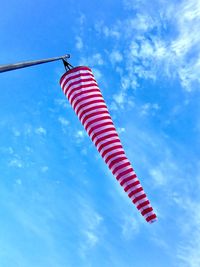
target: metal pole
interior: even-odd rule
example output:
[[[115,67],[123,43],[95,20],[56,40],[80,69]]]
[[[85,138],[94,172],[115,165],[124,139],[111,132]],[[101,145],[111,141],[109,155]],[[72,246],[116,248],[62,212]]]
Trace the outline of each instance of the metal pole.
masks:
[[[0,65],[0,73],[3,72],[10,71],[22,68],[24,68],[45,63],[46,63],[59,60],[64,60],[71,57],[70,56],[68,53],[67,55],[46,59],[37,60],[33,61],[22,62],[13,64],[4,65]]]

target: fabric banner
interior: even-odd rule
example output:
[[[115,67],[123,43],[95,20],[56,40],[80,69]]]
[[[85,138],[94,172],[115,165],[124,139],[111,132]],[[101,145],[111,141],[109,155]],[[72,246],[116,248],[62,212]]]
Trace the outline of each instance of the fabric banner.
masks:
[[[137,208],[145,218],[147,222],[151,223],[156,220],[156,215],[142,187],[130,162],[126,156],[120,140],[107,107],[97,83],[90,68],[83,66],[79,66],[68,71],[61,77],[60,84],[63,91],[66,96],[79,119],[99,152],[111,171]]]

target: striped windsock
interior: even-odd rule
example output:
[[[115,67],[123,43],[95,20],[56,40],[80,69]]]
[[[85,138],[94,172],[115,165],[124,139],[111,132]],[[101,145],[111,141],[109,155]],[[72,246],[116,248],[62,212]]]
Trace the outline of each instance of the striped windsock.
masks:
[[[82,124],[104,160],[111,171],[137,208],[145,218],[147,222],[153,223],[156,219],[156,216],[144,191],[132,167],[130,162],[126,156],[115,127],[112,120],[107,107],[100,90],[90,68],[83,66],[76,67],[68,71],[62,76],[60,81],[61,87]]]

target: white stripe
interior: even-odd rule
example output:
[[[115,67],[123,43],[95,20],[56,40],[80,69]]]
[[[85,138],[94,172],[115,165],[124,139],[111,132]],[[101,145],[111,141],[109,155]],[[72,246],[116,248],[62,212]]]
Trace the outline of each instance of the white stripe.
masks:
[[[94,113],[99,112],[104,112],[108,115],[109,115],[111,114],[105,112],[108,111],[107,108],[96,108],[96,109],[89,111],[84,114],[81,119],[80,118],[82,125],[83,123],[83,121],[85,117]]]
[[[130,161],[127,159],[125,159],[115,164],[110,168],[112,172],[113,170],[113,173],[115,169],[121,165],[125,163],[128,163]]]
[[[82,86],[83,85],[85,85],[89,87],[92,86],[97,86],[97,83],[95,82],[87,82],[81,83],[80,81],[80,83],[75,85],[71,85],[69,88],[65,86],[64,89],[64,93],[67,97],[68,98],[69,98],[69,94],[72,90],[76,90],[74,91],[78,90],[76,89]]]
[[[107,119],[100,120],[98,121],[93,123],[88,127],[88,131],[93,127],[100,125],[103,123],[107,123],[108,122],[110,126],[113,126],[113,123],[111,118],[109,118]],[[89,123],[88,121],[86,125],[86,123],[84,123],[84,127],[86,128],[88,123]]]
[[[124,152],[125,151],[121,148],[117,148],[119,149],[116,149],[105,154],[107,155],[104,156],[104,160],[106,160],[108,157],[117,152],[122,152],[120,151]]]
[[[124,175],[118,179],[119,183],[120,183],[125,179],[131,176],[136,175],[134,171],[132,171]]]
[[[120,139],[116,136],[115,137],[105,138],[107,139],[103,140],[100,142],[99,143],[96,147],[97,147],[98,150],[100,146],[107,142],[115,140],[115,141],[119,141],[120,143]]]
[[[99,87],[97,86],[92,86],[88,87],[84,88],[84,87],[80,89],[76,90],[70,95],[69,100],[71,103],[72,98],[76,95],[82,92],[86,93],[88,90],[92,90],[93,89],[98,90],[95,92],[99,92]]]
[[[102,149],[100,151],[101,156],[107,149],[112,148],[112,147],[117,145],[121,145],[120,141],[116,141],[115,143],[107,145],[108,146],[102,147]]]
[[[154,214],[154,211],[153,210],[147,213],[148,214],[143,215],[145,219]]]
[[[132,167],[129,161],[128,160],[129,165],[122,168],[122,165],[119,170],[115,172],[114,173],[115,176],[119,175],[120,173],[126,171],[126,170],[131,168]]]
[[[139,188],[142,188],[141,184],[137,184],[139,185],[136,185],[130,188],[126,193],[129,194]],[[124,188],[125,188],[125,187],[124,186]]]
[[[81,75],[82,74],[86,74],[84,73],[90,74],[94,77],[92,72],[88,70],[79,70],[76,72],[70,73],[66,75],[61,84],[61,87],[63,87],[63,85],[68,78],[75,76],[79,74]]]
[[[93,93],[95,92],[91,92],[89,93],[88,93],[75,97],[73,101],[71,103],[72,107],[74,108],[74,107],[76,103],[76,102],[81,101],[81,98],[82,100],[85,96],[89,96],[96,95],[94,96],[99,95],[101,98],[102,96],[100,92],[97,92]],[[93,98],[89,98],[90,100]]]
[[[76,113],[77,111],[81,105],[86,104],[92,101],[99,100],[103,100],[103,98],[101,97],[93,97],[91,98],[86,100],[80,101],[74,110],[75,110]]]
[[[105,137],[106,140],[106,137],[105,136],[112,134],[116,134],[116,130],[110,130],[110,131],[103,133],[95,137],[94,140],[95,146],[96,144],[96,143],[100,138]]]
[[[105,123],[108,122],[111,127],[113,124],[111,119],[104,119],[103,121],[99,121],[92,124],[87,128],[87,130],[88,134],[90,130],[94,127],[103,124],[101,123]],[[86,127],[85,128],[86,130]]]
[[[104,130],[111,128],[112,128],[112,131],[114,129],[114,125],[106,125],[108,126],[103,126],[98,128],[98,129],[93,130],[91,134],[90,135],[91,139],[94,135],[95,134],[96,134],[101,131]]]
[[[101,118],[105,116],[109,117],[111,120],[111,118],[109,113],[102,113],[98,114],[95,114],[89,118],[84,122],[84,125],[87,125],[89,122],[99,118]],[[102,122],[105,122],[103,121],[107,119],[102,119]]]
[[[135,181],[139,181],[137,177],[134,178],[124,183],[126,184],[122,185],[125,187],[125,185],[127,186],[131,184],[137,182]]]
[[[117,155],[112,158],[107,162],[108,166],[115,160],[118,159],[122,159],[122,157],[125,157],[126,158],[125,154],[119,154],[121,155]],[[119,141],[120,141],[120,140],[119,139]]]
[[[123,185],[124,189],[128,186],[138,181],[138,180],[137,176],[136,178],[134,178],[129,181],[124,183]],[[140,186],[142,185],[140,184],[139,184]]]
[[[124,167],[116,172],[114,175],[117,177],[119,174],[125,171],[130,169],[131,168],[133,167],[130,165],[125,167]]]
[[[68,80],[68,82],[64,84],[64,82],[62,87],[65,91],[66,88],[70,87],[70,86],[73,82],[77,82],[80,81],[81,83],[81,80],[90,79],[91,79],[96,82],[93,76],[89,75],[85,76],[80,76],[76,78],[72,79],[72,78]]]
[[[95,81],[94,77],[93,77],[89,74],[85,76],[81,76],[81,75],[78,77],[74,78],[70,78],[66,84],[65,83],[65,87],[69,87],[70,85],[71,84],[75,82],[83,81],[87,79],[93,79],[91,80]]]
[[[98,108],[98,106],[103,106],[101,105],[105,106],[106,109],[106,104],[101,102],[102,103],[97,103],[91,104],[86,107],[82,107],[80,111],[78,113],[79,120],[83,112],[84,114],[85,110],[87,110],[91,108]]]
[[[149,204],[145,205],[145,206],[140,208],[139,211],[141,212],[146,209],[149,208],[151,208],[151,206],[152,205]]]
[[[133,195],[135,195],[135,197],[139,197],[141,195],[145,194],[144,190],[141,191],[137,193]]]
[[[147,197],[143,198],[142,199],[137,201],[135,204],[137,207],[140,203],[141,204],[146,201],[148,201]]]
[[[91,117],[86,120],[83,125],[85,126],[83,127],[87,127],[87,124],[96,119],[101,118],[105,116],[109,117],[107,119],[103,119],[100,121],[98,123],[102,124],[103,123],[107,121],[108,120],[113,124],[112,120],[109,114],[105,113],[101,114],[98,114]],[[95,126],[96,125],[94,124],[98,122],[96,122],[90,125],[90,127],[91,127]]]
[[[83,92],[87,92],[89,90],[94,89],[98,89],[100,90],[98,86],[94,84],[92,86],[82,87],[79,89],[77,89],[76,90],[77,86],[71,86],[70,89],[69,87],[67,92],[66,95],[70,102],[71,102],[71,98],[75,95],[79,93],[85,91]],[[69,96],[71,91],[72,93],[70,97]],[[74,91],[73,93],[72,91],[74,90]]]
[[[133,200],[143,194],[144,194],[144,190],[140,192],[133,195],[131,198]]]
[[[90,82],[92,81],[87,81],[89,82],[80,82],[79,84],[71,85],[69,88],[65,85],[63,89],[64,92],[67,97],[67,99],[69,94],[72,90],[84,85],[97,86],[98,86],[96,82],[94,81]]]

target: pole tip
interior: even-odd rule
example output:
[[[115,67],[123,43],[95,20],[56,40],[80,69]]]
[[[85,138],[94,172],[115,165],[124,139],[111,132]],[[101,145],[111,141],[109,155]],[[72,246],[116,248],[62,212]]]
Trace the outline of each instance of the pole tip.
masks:
[[[65,54],[67,55],[62,56],[62,59],[70,58],[70,54]]]

